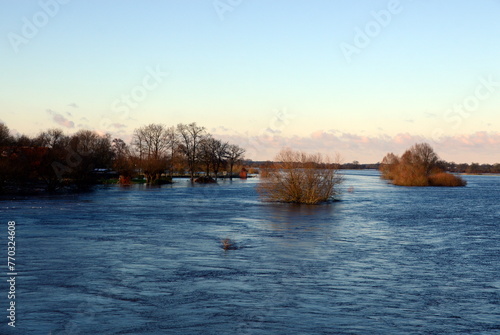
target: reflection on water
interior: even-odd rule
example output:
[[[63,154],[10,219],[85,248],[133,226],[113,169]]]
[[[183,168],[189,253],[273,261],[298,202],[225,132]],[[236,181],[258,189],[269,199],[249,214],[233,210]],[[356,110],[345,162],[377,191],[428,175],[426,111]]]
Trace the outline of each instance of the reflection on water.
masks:
[[[323,221],[330,219],[334,214],[335,203],[330,203],[319,205],[310,205],[288,204],[269,203],[268,208],[270,211],[274,221],[282,223],[295,224],[301,222],[313,223],[315,220]]]
[[[18,222],[18,326],[15,331],[24,334],[321,334],[500,333],[499,253],[500,241],[500,177],[466,176],[469,185],[464,188],[405,188],[392,186],[379,179],[376,171],[348,171],[340,201],[318,206],[261,203],[255,190],[256,180],[220,181],[218,185],[192,185],[188,180],[153,188],[137,185],[129,187],[105,186],[91,193],[0,202],[1,217]],[[227,237],[237,242],[238,250],[223,250],[220,240]],[[0,333],[11,331],[2,323]]]

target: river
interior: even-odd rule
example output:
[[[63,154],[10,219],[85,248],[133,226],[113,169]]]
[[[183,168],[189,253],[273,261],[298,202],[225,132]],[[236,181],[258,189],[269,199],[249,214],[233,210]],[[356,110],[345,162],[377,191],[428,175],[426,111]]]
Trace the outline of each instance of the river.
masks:
[[[158,188],[136,185],[129,187],[101,186],[90,193],[0,200],[0,216],[3,222],[3,253],[7,262],[7,221],[16,221],[16,328],[7,326],[8,284],[3,280],[0,306],[4,314],[0,330],[2,334],[361,334],[500,334],[500,176],[465,176],[468,186],[460,188],[412,188],[392,186],[379,178],[378,171],[344,171],[345,181],[337,202],[315,206],[274,204],[261,201],[255,188],[259,179],[221,181],[216,185],[192,185],[185,179]],[[228,237],[237,244],[237,250],[223,250],[220,240]],[[0,273],[6,278],[7,266]]]

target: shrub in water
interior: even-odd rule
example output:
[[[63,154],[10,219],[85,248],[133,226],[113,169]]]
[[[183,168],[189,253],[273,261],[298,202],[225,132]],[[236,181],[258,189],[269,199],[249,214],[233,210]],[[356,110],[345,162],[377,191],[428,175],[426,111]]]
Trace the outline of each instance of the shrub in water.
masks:
[[[223,249],[226,250],[233,250],[237,249],[237,247],[235,243],[230,239],[228,238],[224,238],[226,239],[221,240],[221,244]]]
[[[290,149],[284,149],[276,156],[274,164],[262,171],[261,176],[261,181],[258,188],[259,193],[267,200],[272,201],[293,203],[314,204],[330,200],[337,193],[336,186],[342,182],[342,178],[338,175],[337,171],[338,163],[332,165],[319,154],[310,155],[299,151],[294,151]]]
[[[429,177],[429,182],[431,186],[438,186],[455,187],[464,186],[466,185],[466,181],[462,178],[459,176],[454,175],[449,173],[442,172],[440,173],[434,174]]]
[[[466,182],[460,177],[444,172],[440,167],[439,158],[430,145],[426,143],[421,143],[413,146],[400,157],[391,153],[387,154],[382,161],[380,168],[382,178],[391,180],[393,184],[401,186],[447,186],[451,187],[458,186],[465,186]]]

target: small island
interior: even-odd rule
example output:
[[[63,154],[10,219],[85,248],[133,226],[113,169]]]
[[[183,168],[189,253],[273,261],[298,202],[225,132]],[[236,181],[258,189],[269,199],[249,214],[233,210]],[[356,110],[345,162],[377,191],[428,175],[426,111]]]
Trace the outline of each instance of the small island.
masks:
[[[446,172],[444,167],[446,163],[440,160],[438,156],[430,145],[426,143],[414,144],[410,149],[409,149],[400,157],[392,153],[387,154],[383,159],[379,169],[382,173],[381,178],[392,181],[392,184],[400,186],[440,186],[451,187],[466,186],[466,181],[459,176]]]

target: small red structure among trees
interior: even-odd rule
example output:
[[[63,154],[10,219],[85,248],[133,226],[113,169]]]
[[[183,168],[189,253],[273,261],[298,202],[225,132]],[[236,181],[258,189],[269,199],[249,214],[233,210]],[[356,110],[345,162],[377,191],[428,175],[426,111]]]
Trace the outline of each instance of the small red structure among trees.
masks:
[[[239,177],[242,179],[247,179],[248,171],[244,168],[243,167],[239,174]]]

